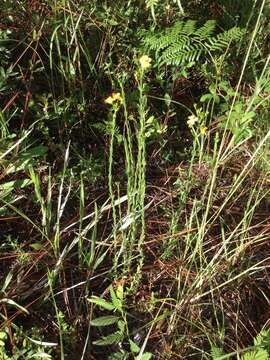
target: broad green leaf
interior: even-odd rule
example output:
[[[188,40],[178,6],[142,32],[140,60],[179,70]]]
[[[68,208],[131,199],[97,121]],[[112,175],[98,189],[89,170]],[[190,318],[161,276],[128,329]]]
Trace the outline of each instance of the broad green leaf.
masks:
[[[115,343],[119,343],[124,337],[123,333],[119,331],[116,332],[107,336],[103,337],[100,339],[93,342],[94,345],[102,346],[111,345]]]
[[[213,99],[213,94],[207,93],[209,94],[203,94],[205,95],[201,96],[200,100],[201,102],[205,102],[210,100]]]
[[[132,353],[138,353],[140,351],[140,347],[134,342],[135,341],[129,340],[130,345],[130,349]]]
[[[43,156],[47,153],[48,149],[46,146],[41,145],[34,147],[30,149],[29,149],[25,152],[20,155],[20,158],[32,158],[37,156]]]
[[[115,306],[111,303],[110,303],[105,300],[101,298],[95,297],[94,296],[89,299],[86,299],[90,302],[100,306],[101,307],[107,310],[115,310]]]
[[[150,360],[152,358],[152,354],[147,352],[148,353],[141,354],[143,355],[139,355],[134,359],[137,360]]]
[[[93,326],[98,326],[96,327],[103,326],[107,326],[116,323],[119,319],[119,317],[111,315],[107,315],[109,316],[104,316],[91,320],[90,323]]]

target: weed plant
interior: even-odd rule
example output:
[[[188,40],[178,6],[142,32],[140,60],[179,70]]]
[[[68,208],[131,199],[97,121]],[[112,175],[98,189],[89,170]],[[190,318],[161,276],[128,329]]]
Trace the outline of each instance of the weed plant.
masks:
[[[149,0],[107,1],[18,1],[0,0],[0,186],[0,360],[47,359],[137,359],[213,359],[267,360],[270,356],[269,319],[270,288],[269,283],[269,190],[270,149],[269,110],[270,103],[269,0],[246,1]]]

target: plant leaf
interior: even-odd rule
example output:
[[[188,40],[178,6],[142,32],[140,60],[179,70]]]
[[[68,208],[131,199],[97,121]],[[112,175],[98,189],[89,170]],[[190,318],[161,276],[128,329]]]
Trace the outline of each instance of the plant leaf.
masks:
[[[37,251],[45,248],[44,247],[41,243],[32,243],[34,244],[30,244],[30,247]]]
[[[93,326],[98,326],[96,327],[102,326],[106,326],[111,325],[115,323],[119,320],[119,317],[111,315],[107,315],[109,316],[104,316],[91,320],[90,323]]]
[[[29,311],[24,307],[20,305],[11,299],[5,298],[4,298],[0,300],[0,303],[6,303],[10,305],[14,306],[20,310],[26,313],[27,314],[29,314]]]
[[[3,331],[1,331],[0,334],[0,339],[3,340],[7,338],[7,333]]]
[[[116,294],[118,299],[122,301],[120,302],[123,302],[124,296],[124,290],[123,285],[119,284],[116,290]]]
[[[47,360],[52,359],[52,358],[49,354],[42,352],[38,352],[30,356],[30,360],[32,358],[38,359],[36,358],[41,358]]]
[[[111,334],[93,342],[94,345],[101,346],[111,345],[115,343],[119,343],[124,337],[123,333],[119,331],[116,332]]]
[[[129,339],[130,347],[131,352],[136,353],[138,353],[140,350],[140,348],[134,341],[130,340]]]
[[[225,355],[225,354],[222,348],[220,348],[216,346],[212,346],[211,349],[211,356],[212,360],[217,360],[221,357]]]
[[[120,331],[124,333],[125,327],[125,322],[123,320],[119,320],[117,324],[118,327]]]
[[[0,190],[9,190],[17,188],[23,188],[30,185],[33,182],[29,179],[20,179],[18,180],[11,181],[1,184],[0,186]]]
[[[253,351],[247,352],[242,358],[241,356],[241,360],[269,360],[269,356],[267,351],[263,349],[259,349],[258,351]]]
[[[140,354],[134,359],[137,360],[150,360],[152,358],[152,354],[147,352],[148,353],[143,353],[141,356]]]
[[[107,360],[125,360],[129,358],[128,355],[128,353],[124,352],[125,353],[119,352],[115,352],[117,353],[114,353],[110,355],[109,356]]]
[[[266,329],[262,330],[261,330],[259,334],[258,334],[254,340],[254,345],[257,346],[265,346],[269,347],[270,345],[270,330],[264,330]]]
[[[122,309],[122,303],[121,301],[117,296],[112,286],[110,286],[110,293],[113,305],[114,305],[115,309],[119,310],[120,312]]]
[[[111,303],[110,303],[105,300],[101,298],[95,297],[94,296],[92,297],[88,299],[86,299],[90,302],[100,306],[101,307],[107,310],[115,310],[115,306]]]

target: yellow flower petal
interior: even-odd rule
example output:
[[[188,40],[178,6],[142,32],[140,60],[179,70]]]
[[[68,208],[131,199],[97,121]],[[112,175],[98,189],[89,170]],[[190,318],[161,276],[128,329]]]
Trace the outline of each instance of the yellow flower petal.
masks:
[[[151,65],[152,59],[146,55],[144,55],[140,57],[139,61],[142,68],[142,69],[146,69],[150,67]]]
[[[198,118],[194,115],[190,115],[188,118],[188,119],[187,123],[189,127],[195,126],[194,125],[198,120]]]
[[[123,99],[120,94],[119,92],[117,93],[112,93],[112,95],[105,99],[105,103],[111,105],[116,102],[119,101],[121,103],[123,103]]]
[[[203,128],[202,126],[200,130],[201,134],[202,135],[206,135],[208,129],[206,129],[208,128],[204,126]]]
[[[109,97],[105,99],[105,103],[111,105],[113,104],[114,100],[112,96],[109,96]]]
[[[118,93],[114,93],[113,92],[112,97],[114,101],[118,101],[122,103],[123,101],[123,100],[119,92]]]

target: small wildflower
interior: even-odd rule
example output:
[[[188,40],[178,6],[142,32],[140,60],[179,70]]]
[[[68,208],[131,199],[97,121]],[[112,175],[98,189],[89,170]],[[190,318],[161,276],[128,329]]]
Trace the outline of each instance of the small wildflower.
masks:
[[[119,101],[121,104],[123,101],[123,100],[119,92],[117,93],[112,93],[112,95],[105,99],[105,103],[111,105],[115,102]]]
[[[144,55],[140,57],[139,61],[142,68],[142,69],[146,69],[150,67],[151,65],[152,59],[146,55]]]
[[[114,100],[111,95],[110,97],[109,95],[109,97],[105,99],[105,103],[111,105],[113,104]]]
[[[205,126],[200,128],[201,135],[206,135],[207,129],[207,127]]]
[[[187,123],[189,127],[192,127],[198,120],[198,118],[194,115],[190,115],[188,118],[188,119]]]
[[[123,98],[121,96],[119,92],[117,93],[113,93],[112,95],[112,99],[113,97],[114,101],[119,101],[121,104],[123,102]]]

